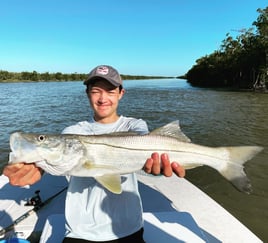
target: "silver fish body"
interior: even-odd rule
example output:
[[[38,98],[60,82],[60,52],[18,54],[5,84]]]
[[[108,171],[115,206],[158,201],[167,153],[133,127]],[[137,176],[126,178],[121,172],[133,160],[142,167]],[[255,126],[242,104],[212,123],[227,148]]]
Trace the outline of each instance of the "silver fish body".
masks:
[[[120,175],[131,173],[142,169],[145,163],[146,159],[150,157],[153,152],[164,153],[168,153],[171,161],[178,161],[185,169],[189,169],[204,165],[210,166],[215,169],[241,191],[249,193],[251,190],[251,185],[243,169],[243,164],[252,158],[263,149],[262,147],[256,146],[218,147],[210,147],[194,144],[181,132],[178,122],[176,121],[159,128],[147,135],[139,135],[126,133],[122,133],[98,135],[74,135],[70,134],[52,135],[44,135],[20,133],[12,133],[10,139],[10,144],[11,150],[9,163],[25,162],[28,163],[35,163],[47,172],[54,175],[67,175],[89,177],[93,177],[106,188],[115,193],[121,193],[121,180]]]

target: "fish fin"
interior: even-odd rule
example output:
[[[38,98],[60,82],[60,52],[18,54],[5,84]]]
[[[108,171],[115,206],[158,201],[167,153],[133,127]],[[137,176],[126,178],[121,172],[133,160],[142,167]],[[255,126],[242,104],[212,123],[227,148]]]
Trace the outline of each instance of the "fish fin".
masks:
[[[99,183],[108,190],[116,194],[120,194],[122,192],[121,183],[121,179],[120,175],[114,174],[112,175],[107,175],[96,177],[95,178],[98,183]]]
[[[226,164],[224,168],[219,171],[224,177],[228,180],[239,190],[248,194],[252,192],[252,188],[249,180],[245,172],[244,173],[244,168],[243,164],[247,161],[251,159],[264,148],[256,146],[241,146],[239,147],[226,147],[227,150],[229,154],[229,160]]]
[[[101,174],[101,176],[106,173],[109,174],[113,173],[114,174],[119,174],[120,172],[118,168],[114,166],[105,164],[97,164],[92,162],[88,160],[83,160],[82,158],[82,163],[81,163],[84,169],[92,171],[96,171],[94,172],[97,173]]]
[[[178,120],[167,124],[164,126],[156,129],[151,132],[150,131],[150,135],[156,135],[167,136],[175,138],[179,140],[179,141],[186,142],[191,142],[191,141],[181,130],[179,123],[179,121]]]

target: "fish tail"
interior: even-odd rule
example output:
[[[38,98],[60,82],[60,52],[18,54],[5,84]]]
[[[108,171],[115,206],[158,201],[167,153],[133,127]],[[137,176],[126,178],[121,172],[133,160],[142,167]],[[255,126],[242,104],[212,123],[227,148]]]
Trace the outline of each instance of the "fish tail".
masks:
[[[263,148],[258,146],[241,146],[239,147],[226,147],[225,149],[228,151],[229,155],[229,159],[226,163],[226,164],[224,168],[220,170],[220,173],[228,180],[239,190],[248,194],[252,192],[252,189],[250,181],[247,176],[244,170],[244,166],[243,166],[245,162],[253,158],[256,154],[260,152]]]

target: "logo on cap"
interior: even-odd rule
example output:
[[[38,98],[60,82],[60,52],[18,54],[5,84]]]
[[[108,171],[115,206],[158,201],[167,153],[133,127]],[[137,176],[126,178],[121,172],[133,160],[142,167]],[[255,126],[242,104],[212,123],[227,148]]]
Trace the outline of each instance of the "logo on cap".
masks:
[[[101,66],[97,68],[96,73],[97,74],[103,75],[107,75],[109,71],[108,67],[104,66]]]

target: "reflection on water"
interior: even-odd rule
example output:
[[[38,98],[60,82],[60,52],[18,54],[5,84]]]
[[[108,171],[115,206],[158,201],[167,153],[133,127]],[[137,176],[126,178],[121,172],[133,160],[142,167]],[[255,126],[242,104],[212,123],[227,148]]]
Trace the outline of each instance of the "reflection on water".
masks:
[[[214,170],[205,167],[192,170],[187,172],[187,178],[215,199],[238,218],[263,240],[268,240],[266,229],[268,224],[268,189],[267,185],[268,173],[268,137],[268,114],[267,110],[268,102],[268,95],[259,93],[222,91],[192,88],[183,80],[169,79],[171,80],[157,80],[125,81],[126,94],[121,102],[119,110],[121,114],[141,118],[147,121],[150,129],[156,128],[174,120],[179,120],[183,131],[196,143],[212,146],[243,145],[261,145],[266,149],[246,165],[246,171],[252,183],[254,191],[250,196],[237,191]],[[88,119],[90,111],[82,82],[60,82],[44,83],[30,83],[0,84],[0,161],[2,165],[7,161],[9,149],[8,141],[10,133],[16,130],[22,130],[26,132],[55,133],[60,133],[64,127],[79,121]]]

